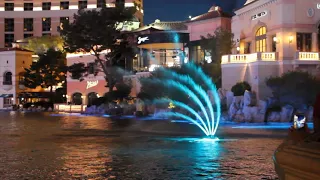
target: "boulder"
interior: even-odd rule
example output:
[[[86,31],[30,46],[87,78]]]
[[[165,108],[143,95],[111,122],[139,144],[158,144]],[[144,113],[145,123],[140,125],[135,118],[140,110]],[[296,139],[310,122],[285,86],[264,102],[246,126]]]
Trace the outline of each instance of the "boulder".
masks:
[[[281,109],[281,114],[280,112],[281,119],[280,117],[280,122],[290,122],[294,112],[294,108],[292,106],[288,105],[285,105],[287,106],[283,106]]]
[[[234,97],[234,96],[233,92],[229,91],[227,91],[226,94],[226,101],[227,109],[229,109],[233,101]]]
[[[268,106],[268,102],[266,101],[261,100],[258,102],[259,112],[260,114],[264,114],[265,115],[267,111]]]
[[[244,94],[244,106],[256,106],[257,102],[256,92],[255,94],[255,92],[251,92],[246,90]]]
[[[227,105],[227,100],[226,96],[227,92],[226,90],[220,88],[218,91],[218,93],[220,100],[222,106],[223,106]],[[214,102],[212,96],[210,96],[210,100],[213,102]],[[211,94],[210,92],[209,94]]]
[[[281,112],[270,112],[268,116],[268,117],[267,121],[270,122],[280,122],[281,116]]]
[[[234,119],[236,115],[243,114],[242,112],[243,106],[243,96],[238,96],[240,97],[234,97],[229,109],[229,111],[228,111],[230,119]]]

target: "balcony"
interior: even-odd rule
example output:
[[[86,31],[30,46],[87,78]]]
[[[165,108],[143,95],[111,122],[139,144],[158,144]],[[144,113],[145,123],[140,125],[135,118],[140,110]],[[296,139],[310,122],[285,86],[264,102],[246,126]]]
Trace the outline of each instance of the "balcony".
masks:
[[[295,60],[306,61],[318,61],[320,60],[319,57],[319,53],[317,52],[296,52],[295,56]]]
[[[12,81],[4,81],[2,87],[4,90],[8,91],[12,89],[13,88]]]
[[[242,54],[230,55],[226,55],[222,56],[222,59],[221,63],[224,64],[242,63],[249,63],[259,61],[276,61],[278,58],[278,53],[276,52],[257,52],[259,53],[247,54]]]

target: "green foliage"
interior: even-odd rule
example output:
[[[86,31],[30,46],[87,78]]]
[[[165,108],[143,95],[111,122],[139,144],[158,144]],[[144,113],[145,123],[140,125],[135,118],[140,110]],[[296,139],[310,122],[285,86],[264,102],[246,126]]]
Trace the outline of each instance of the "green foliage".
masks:
[[[134,49],[127,40],[128,38],[126,34],[122,33],[116,28],[118,23],[121,22],[132,19],[135,12],[135,8],[125,8],[124,6],[117,4],[116,8],[103,8],[99,10],[81,10],[76,14],[74,16],[74,21],[71,23],[67,23],[63,25],[63,29],[61,31],[62,36],[65,41],[65,47],[66,51],[71,53],[82,52],[90,52],[96,57],[95,64],[105,74],[105,78],[108,84],[109,90],[112,91],[117,82],[117,74],[114,74],[116,67],[126,67],[126,61],[131,61],[134,56]],[[73,64],[69,69],[72,78],[82,80],[86,73],[88,67],[84,64]],[[104,58],[102,55],[107,48],[110,52]]]
[[[65,67],[66,56],[64,52],[53,50],[55,49],[48,49],[48,51],[43,54],[39,54],[39,59],[38,61],[33,63],[29,68],[25,68],[24,78],[23,83],[26,87],[34,89],[35,88],[39,87],[39,86],[43,88],[50,88],[51,93],[52,92],[52,86],[56,86],[60,83],[64,82],[66,79],[66,65]]]
[[[115,84],[116,90],[108,92],[106,95],[107,96],[109,100],[118,100],[122,101],[126,98],[128,98],[131,92],[132,86],[130,82],[130,84],[122,82]]]
[[[201,41],[200,43],[201,49],[208,51],[210,53],[212,60],[213,63],[220,63],[222,55],[231,54],[232,49],[235,45],[235,41],[234,43],[233,38],[234,37],[233,33],[228,30],[226,30],[222,28],[219,28],[215,30],[214,34],[209,34],[205,37],[206,36],[201,36]]]
[[[316,94],[320,92],[320,80],[316,79],[317,78],[307,72],[299,71],[291,71],[286,73],[279,77],[271,77],[266,79],[266,83],[268,87],[272,90],[273,96],[279,101],[280,105],[285,105],[289,104],[296,108],[300,108],[303,105],[312,106],[316,98]]]
[[[234,96],[243,96],[246,90],[251,91],[251,87],[249,83],[244,81],[245,82],[240,82],[233,86],[231,90],[234,94]]]
[[[35,54],[43,54],[51,48],[52,49],[54,49],[62,51],[64,50],[63,45],[64,47],[64,40],[59,36],[43,36],[41,37],[31,37],[26,39],[27,41],[27,43],[21,45],[22,48],[35,52]]]

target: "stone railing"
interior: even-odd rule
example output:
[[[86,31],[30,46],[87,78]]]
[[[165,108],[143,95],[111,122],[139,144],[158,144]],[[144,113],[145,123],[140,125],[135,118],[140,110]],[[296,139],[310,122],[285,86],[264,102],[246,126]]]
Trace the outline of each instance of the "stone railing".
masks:
[[[84,112],[87,106],[88,105],[75,105],[59,104],[54,104],[54,110],[60,112],[76,113],[80,113]]]
[[[263,53],[259,52],[258,53],[248,54],[244,54],[226,55],[222,56],[222,58],[221,63],[224,64],[241,63],[247,63],[259,61],[276,61],[278,56],[278,53],[276,52],[267,52]]]
[[[314,61],[318,61],[320,60],[319,57],[319,53],[317,52],[296,52],[295,59],[298,60]]]

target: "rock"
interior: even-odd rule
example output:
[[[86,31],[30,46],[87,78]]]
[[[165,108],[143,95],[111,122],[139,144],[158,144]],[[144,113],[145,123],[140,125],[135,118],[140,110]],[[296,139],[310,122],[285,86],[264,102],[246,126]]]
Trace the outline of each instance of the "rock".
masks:
[[[243,114],[242,112],[243,104],[243,97],[241,96],[237,97],[234,97],[233,100],[232,104],[231,104],[228,112],[229,114],[230,119],[234,119],[236,115]]]
[[[287,106],[283,106],[281,109],[281,114],[280,112],[281,119],[280,117],[280,122],[290,122],[294,112],[294,108],[292,106],[288,105],[285,105]]]
[[[228,105],[227,104],[227,100],[226,96],[227,92],[226,90],[220,88],[218,91],[218,93],[220,100],[222,106]],[[213,102],[214,102],[214,98],[213,100],[212,96],[210,96],[210,100]],[[211,94],[213,93],[208,93]]]
[[[258,102],[259,112],[260,114],[264,114],[264,116],[267,111],[268,106],[268,102],[266,101],[261,100]]]
[[[226,96],[226,101],[227,109],[229,109],[233,101],[234,97],[234,96],[233,92],[229,91],[227,91]]]
[[[281,112],[270,112],[268,116],[268,122],[280,122],[281,116]]]
[[[252,107],[248,106],[244,106],[243,110],[244,118],[245,118],[245,122],[254,122],[258,121],[256,119],[258,116],[259,110],[257,106]]]
[[[246,90],[244,94],[244,106],[256,106],[257,101],[256,94],[255,92],[251,92]]]

